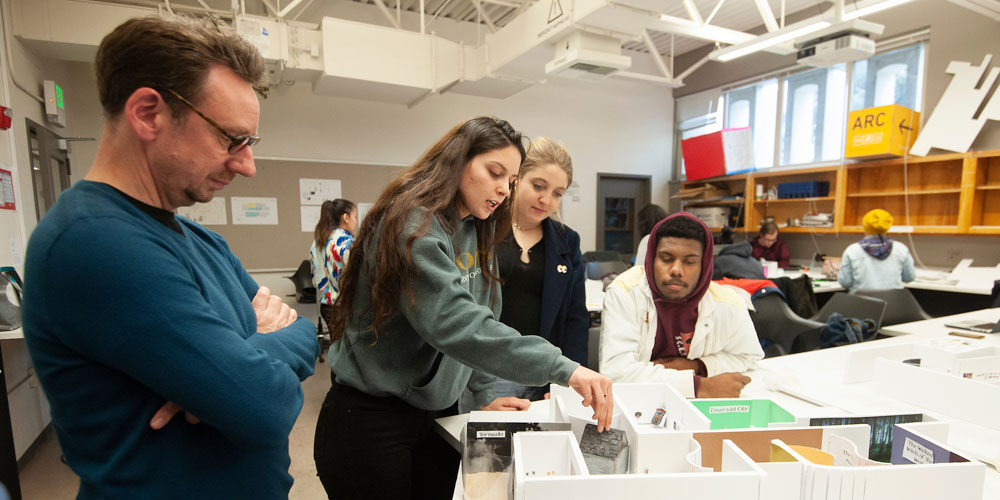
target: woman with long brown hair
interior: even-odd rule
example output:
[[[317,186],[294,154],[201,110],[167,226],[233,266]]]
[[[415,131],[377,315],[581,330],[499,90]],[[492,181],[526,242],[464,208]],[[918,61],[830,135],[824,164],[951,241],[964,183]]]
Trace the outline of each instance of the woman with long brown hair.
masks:
[[[314,237],[310,250],[311,278],[316,289],[317,301],[320,305],[320,316],[327,322],[334,303],[339,294],[339,278],[343,273],[353,242],[358,222],[357,217],[357,209],[354,203],[347,199],[324,200],[320,210],[320,218],[314,230]]]
[[[482,116],[455,126],[384,190],[364,220],[351,254],[330,322],[335,341],[329,354],[334,380],[320,414],[316,432],[315,456],[318,473],[330,498],[451,498],[459,455],[433,431],[434,419],[455,413],[455,403],[467,386],[478,406],[491,409],[525,409],[527,400],[494,397],[495,376],[527,385],[540,385],[551,382],[572,386],[594,410],[599,429],[609,426],[612,414],[611,380],[562,356],[559,349],[538,336],[524,336],[496,320],[501,304],[495,260],[496,245],[511,225],[509,189],[525,156],[521,136],[506,121]]]

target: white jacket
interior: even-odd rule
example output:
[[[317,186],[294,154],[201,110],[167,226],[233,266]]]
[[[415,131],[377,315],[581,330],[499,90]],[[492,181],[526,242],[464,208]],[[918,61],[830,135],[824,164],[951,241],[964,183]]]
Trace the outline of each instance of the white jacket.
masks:
[[[602,314],[602,329],[599,347],[600,371],[616,382],[669,382],[686,397],[694,398],[693,371],[667,369],[651,361],[657,326],[657,313],[646,277],[644,266],[636,266],[621,274],[607,287]],[[764,356],[745,302],[727,287],[712,282],[698,306],[698,319],[687,357],[704,361],[709,377],[728,372],[745,372],[755,367],[757,361]]]

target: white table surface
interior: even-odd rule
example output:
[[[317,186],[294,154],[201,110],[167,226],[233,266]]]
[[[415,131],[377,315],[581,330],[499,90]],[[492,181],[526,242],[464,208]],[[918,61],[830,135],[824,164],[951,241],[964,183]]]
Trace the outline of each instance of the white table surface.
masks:
[[[920,279],[904,284],[904,288],[915,289],[919,289],[943,291],[947,292],[962,293],[981,295],[990,295],[993,287],[985,288],[962,286],[955,284],[950,284],[938,281],[924,281]]]
[[[898,333],[896,337],[858,344],[760,360],[756,369],[748,373],[752,380],[740,397],[771,399],[798,417],[821,417],[842,416],[851,414],[869,416],[882,414],[925,413],[938,420],[949,422],[949,444],[967,457],[993,463],[993,467],[988,467],[984,483],[984,499],[1000,499],[1000,474],[995,467],[1000,466],[1000,431],[942,415],[899,401],[887,398],[876,391],[872,382],[844,384],[851,352],[875,345],[901,344],[911,342],[916,338],[927,338],[947,335],[953,329],[942,326],[947,322],[958,319],[981,319],[995,321],[1000,317],[1000,308],[993,308],[929,320],[886,327]],[[459,415],[438,420],[437,430],[444,435],[451,434],[455,446],[468,415]],[[983,340],[1000,346],[1000,334],[985,335]],[[454,499],[462,498],[459,476]]]
[[[0,340],[7,340],[22,339],[24,338],[23,329],[19,327],[15,329],[7,331],[0,331]]]
[[[926,320],[881,327],[880,333],[891,336],[924,335],[940,336],[945,335],[950,331],[955,331],[972,334],[977,333],[945,326],[946,323],[965,320],[982,320],[982,322],[997,322],[1000,318],[1000,308],[993,308],[968,312]],[[995,338],[1000,342],[1000,335],[982,334]]]

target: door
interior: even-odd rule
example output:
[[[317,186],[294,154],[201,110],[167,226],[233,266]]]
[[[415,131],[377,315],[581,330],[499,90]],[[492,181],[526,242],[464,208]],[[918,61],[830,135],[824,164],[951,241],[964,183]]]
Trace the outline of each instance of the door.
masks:
[[[651,199],[650,176],[643,176],[616,174],[602,174],[598,173],[597,224],[597,249],[617,251],[625,256],[634,255],[637,244],[643,235],[638,234],[636,215],[642,208],[649,204]]]
[[[39,221],[55,203],[61,193],[70,187],[70,162],[66,150],[60,148],[60,137],[48,129],[26,118],[35,207],[37,217]]]

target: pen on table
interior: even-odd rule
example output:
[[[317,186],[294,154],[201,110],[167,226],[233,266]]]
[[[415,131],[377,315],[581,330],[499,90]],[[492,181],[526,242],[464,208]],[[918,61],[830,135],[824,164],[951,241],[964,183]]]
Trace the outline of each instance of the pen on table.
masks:
[[[952,331],[948,333],[948,335],[961,337],[965,338],[976,339],[983,339],[984,335],[975,334],[971,333],[959,332]]]

